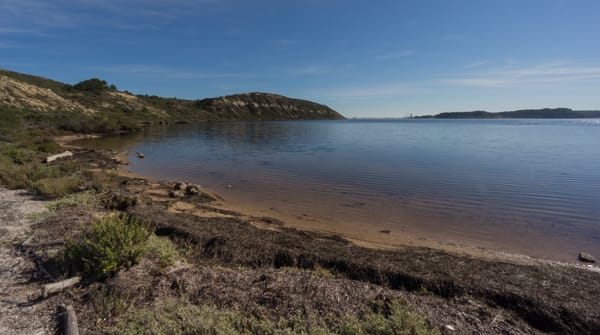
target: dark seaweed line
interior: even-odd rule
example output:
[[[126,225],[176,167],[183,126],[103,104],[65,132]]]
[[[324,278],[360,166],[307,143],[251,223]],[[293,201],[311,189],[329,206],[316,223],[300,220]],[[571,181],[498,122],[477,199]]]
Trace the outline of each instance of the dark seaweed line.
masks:
[[[431,293],[446,298],[450,298],[468,295],[478,298],[493,306],[498,306],[513,312],[532,326],[544,332],[563,333],[596,334],[600,333],[600,323],[598,319],[559,305],[551,305],[531,294],[520,294],[510,291],[484,286],[469,278],[456,278],[452,275],[446,276],[437,276],[412,270],[387,269],[362,262],[353,261],[351,256],[341,257],[333,253],[312,252],[303,245],[303,237],[315,238],[315,234],[286,229],[282,233],[261,231],[244,222],[237,221],[237,228],[246,225],[245,229],[255,229],[254,234],[282,234],[283,239],[289,238],[290,233],[296,241],[287,248],[284,240],[278,248],[263,247],[232,238],[223,231],[204,231],[196,232],[189,228],[165,222],[154,222],[157,235],[168,236],[182,243],[194,246],[197,256],[203,261],[237,264],[254,267],[296,267],[306,269],[312,269],[318,266],[334,271],[349,279],[367,282],[399,290],[413,291],[426,290]],[[363,256],[372,257],[373,251],[351,245],[341,239],[333,238],[332,244]],[[196,228],[204,226],[202,220],[198,219]],[[442,257],[459,257],[446,254]],[[387,256],[390,252],[379,252]],[[239,255],[242,248],[243,250],[244,256]]]

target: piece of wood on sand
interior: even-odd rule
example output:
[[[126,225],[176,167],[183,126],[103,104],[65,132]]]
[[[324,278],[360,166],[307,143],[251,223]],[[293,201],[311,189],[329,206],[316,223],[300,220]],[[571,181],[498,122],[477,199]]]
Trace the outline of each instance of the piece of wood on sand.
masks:
[[[77,284],[81,281],[81,277],[77,276],[78,277],[73,277],[59,282],[47,284],[43,285],[41,291],[41,295],[43,299],[49,298],[48,297],[48,295],[53,293],[60,292],[68,288]]]
[[[44,163],[50,163],[63,158],[72,157],[73,155],[74,154],[70,151],[66,151],[62,153],[49,156],[44,160]]]
[[[79,335],[78,324],[76,314],[72,305],[67,305],[61,304],[60,307],[63,318],[64,335]]]

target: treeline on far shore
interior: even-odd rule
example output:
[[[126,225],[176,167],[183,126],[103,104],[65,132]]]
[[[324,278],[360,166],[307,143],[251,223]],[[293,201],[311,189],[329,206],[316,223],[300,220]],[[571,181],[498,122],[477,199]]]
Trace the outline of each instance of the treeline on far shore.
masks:
[[[600,118],[600,110],[573,110],[569,108],[544,108],[542,109],[527,109],[512,111],[499,112],[495,113],[484,111],[454,112],[447,112],[434,115],[417,116],[416,118],[454,119],[489,119],[512,118],[530,118],[553,119],[595,118]]]

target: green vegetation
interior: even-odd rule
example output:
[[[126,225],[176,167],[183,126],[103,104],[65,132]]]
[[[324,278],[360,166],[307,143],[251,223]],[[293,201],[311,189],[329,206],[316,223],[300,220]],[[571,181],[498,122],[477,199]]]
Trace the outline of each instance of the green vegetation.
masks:
[[[185,301],[171,299],[145,308],[134,311],[122,318],[114,332],[120,334],[155,334],[176,335],[199,334],[215,335],[236,334],[258,334],[262,335],[289,334],[321,334],[364,335],[368,334],[377,335],[419,335],[438,334],[438,330],[428,325],[426,321],[411,310],[405,303],[397,301],[388,306],[389,313],[375,310],[365,312],[361,317],[348,316],[344,318],[326,317],[317,317],[300,313],[296,317],[283,319],[274,321],[267,318],[257,318],[253,316],[247,316],[240,312],[229,310],[221,310],[212,306],[197,306]]]
[[[0,105],[0,128],[17,128],[21,126],[21,119],[19,111],[13,108],[7,107],[9,106],[4,106]]]
[[[96,192],[93,190],[89,190],[78,193],[70,194],[61,198],[50,201],[46,206],[47,210],[29,215],[28,218],[33,221],[39,221],[44,220],[57,214],[63,207],[74,207],[76,206],[89,209],[93,209],[100,205],[100,201],[97,196]]]
[[[56,198],[70,193],[77,190],[78,177],[72,175],[76,173],[79,169],[77,165],[67,163],[60,165],[46,165],[41,163],[42,157],[41,152],[52,151],[55,144],[50,142],[38,142],[34,140],[28,143],[23,141],[12,143],[0,143],[0,183],[5,187],[12,189],[27,189],[41,196],[52,198]],[[67,183],[64,185],[58,185],[59,181]],[[51,180],[56,178],[60,178],[55,182]]]
[[[114,85],[109,85],[106,81],[96,78],[85,80],[73,85],[66,84],[43,78],[0,69],[0,75],[30,85],[50,90],[65,100],[64,106],[53,105],[42,111],[15,106],[27,106],[27,98],[44,99],[38,95],[15,97],[18,103],[8,99],[0,102],[0,110],[13,110],[11,115],[7,114],[6,120],[0,119],[0,127],[4,124],[12,125],[19,119],[25,120],[26,125],[47,129],[57,129],[80,133],[112,133],[120,131],[138,130],[141,124],[160,124],[182,122],[233,120],[274,120],[297,119],[340,119],[344,117],[326,106],[303,100],[289,98],[272,94],[256,93],[242,94],[212,99],[190,100],[143,95],[135,96],[127,92],[119,92]],[[49,94],[49,100],[56,101]],[[14,117],[15,112],[19,117]]]
[[[113,85],[109,86],[107,82],[103,80],[96,78],[86,80],[82,81],[72,86],[73,89],[75,90],[88,92],[96,94],[100,94],[107,91],[116,91],[116,87]]]
[[[168,237],[159,237],[154,234],[151,234],[146,242],[147,254],[148,257],[153,260],[163,269],[174,263],[180,256],[175,245],[173,243]]]
[[[95,223],[85,230],[78,239],[69,242],[65,251],[65,260],[74,272],[81,272],[87,277],[100,280],[114,274],[122,268],[128,268],[137,263],[144,254],[148,251],[147,244],[150,234],[142,224],[129,217],[110,216]]]
[[[87,170],[82,173],[86,177],[87,183],[89,188],[99,193],[109,190],[118,188],[118,173],[114,170]]]
[[[32,188],[34,194],[50,199],[54,199],[62,197],[77,191],[82,182],[81,178],[78,176],[62,176],[60,177],[53,177],[41,179],[33,183]]]
[[[89,294],[89,299],[94,311],[97,316],[97,324],[105,320],[111,320],[115,318],[119,315],[125,312],[128,306],[126,297],[123,297],[112,288],[102,285],[93,290]]]

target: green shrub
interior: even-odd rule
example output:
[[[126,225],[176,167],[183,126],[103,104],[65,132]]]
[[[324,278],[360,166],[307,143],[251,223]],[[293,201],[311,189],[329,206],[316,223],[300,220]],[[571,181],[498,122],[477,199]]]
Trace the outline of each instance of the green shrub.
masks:
[[[96,289],[91,290],[88,296],[96,316],[98,317],[98,321],[102,321],[104,320],[109,321],[124,312],[128,306],[126,297],[121,295],[115,290],[109,287],[101,286]]]
[[[65,260],[74,272],[82,272],[85,276],[95,279],[103,279],[114,274],[122,268],[128,268],[137,263],[147,250],[146,243],[150,235],[143,225],[132,219],[125,216],[120,217],[115,215],[103,219],[93,224],[81,234],[77,240],[68,242],[65,252]]]
[[[179,258],[179,254],[175,246],[171,240],[167,237],[159,237],[154,234],[151,234],[147,241],[148,256],[157,262],[161,268],[165,268],[170,265]]]
[[[0,183],[1,185],[10,189],[26,189],[30,187],[32,183],[28,177],[28,166],[24,166],[18,165],[6,159],[0,159]]]
[[[386,318],[382,312],[375,312],[367,314],[360,323],[360,327],[357,332],[345,332],[346,335],[354,334],[389,335],[395,334],[400,335],[419,335],[434,334],[438,332],[430,326],[423,317],[419,315],[403,302],[395,301],[389,307],[389,314]]]
[[[38,152],[49,153],[59,152],[62,148],[59,144],[54,141],[51,137],[45,136],[38,136],[33,139],[33,146]]]
[[[8,107],[0,106],[0,128],[4,128],[13,129],[19,127],[21,124],[20,112]]]
[[[92,78],[87,80],[82,81],[72,86],[73,89],[80,91],[88,92],[96,94],[99,94],[105,91],[111,90],[106,81],[96,78]]]
[[[55,211],[63,207],[70,206],[74,206],[95,207],[99,205],[100,201],[97,196],[96,192],[93,190],[89,190],[91,191],[86,191],[69,195],[55,200],[50,202],[46,207],[51,211]]]
[[[84,172],[84,176],[87,180],[88,187],[93,189],[97,192],[103,192],[110,189],[116,189],[118,186],[118,175],[116,171],[106,170],[96,170],[92,171],[88,170]]]
[[[33,192],[37,195],[47,198],[52,199],[63,197],[72,193],[76,192],[81,184],[81,178],[78,176],[64,176],[60,177],[52,178],[47,178],[41,179],[33,183],[32,188]]]

